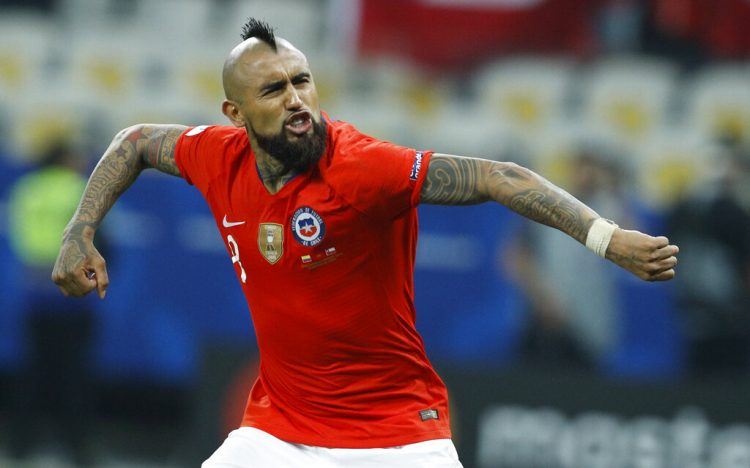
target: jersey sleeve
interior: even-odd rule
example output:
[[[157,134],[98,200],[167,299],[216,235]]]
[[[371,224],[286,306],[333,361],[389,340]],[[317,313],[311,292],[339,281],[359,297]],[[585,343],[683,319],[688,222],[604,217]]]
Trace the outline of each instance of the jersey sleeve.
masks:
[[[212,156],[218,153],[217,146],[221,145],[222,136],[221,127],[203,125],[187,129],[178,139],[175,149],[175,162],[183,178],[190,184],[196,186],[201,192],[206,193],[210,180],[220,170],[219,163],[220,158]]]
[[[420,195],[432,152],[412,149],[359,134],[353,141],[345,142],[338,149],[342,161],[333,172],[339,180],[339,186],[344,188],[341,194],[355,209],[366,214],[386,218],[395,218],[408,209],[414,207],[419,203]]]

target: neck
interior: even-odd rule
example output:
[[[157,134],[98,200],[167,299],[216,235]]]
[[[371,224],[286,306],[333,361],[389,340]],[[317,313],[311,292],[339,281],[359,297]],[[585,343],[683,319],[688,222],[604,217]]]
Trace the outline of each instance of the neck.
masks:
[[[256,152],[256,162],[259,175],[266,189],[272,194],[278,192],[287,182],[293,178],[296,174],[285,169],[283,164],[264,152]]]

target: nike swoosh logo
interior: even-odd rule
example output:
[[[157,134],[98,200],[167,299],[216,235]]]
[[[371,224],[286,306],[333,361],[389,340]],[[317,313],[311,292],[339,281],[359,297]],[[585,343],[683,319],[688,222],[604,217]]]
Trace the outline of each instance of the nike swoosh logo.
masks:
[[[227,228],[236,226],[240,225],[245,224],[246,221],[233,222],[229,222],[227,219],[226,215],[225,215],[222,222],[223,226]]]

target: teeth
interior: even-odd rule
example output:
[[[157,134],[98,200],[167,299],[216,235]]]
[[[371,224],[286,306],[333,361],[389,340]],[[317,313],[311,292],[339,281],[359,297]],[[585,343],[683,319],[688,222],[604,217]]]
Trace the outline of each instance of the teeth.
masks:
[[[299,126],[304,124],[307,120],[307,116],[305,116],[301,115],[301,116],[294,117],[293,119],[288,122],[292,126]]]

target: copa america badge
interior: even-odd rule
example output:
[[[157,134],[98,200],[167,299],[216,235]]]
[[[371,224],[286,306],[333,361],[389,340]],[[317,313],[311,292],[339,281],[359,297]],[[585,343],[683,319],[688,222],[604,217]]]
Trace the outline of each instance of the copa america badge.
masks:
[[[291,222],[291,227],[294,238],[304,246],[311,247],[319,244],[324,238],[326,227],[321,216],[310,207],[304,206],[297,209],[294,213]]]

